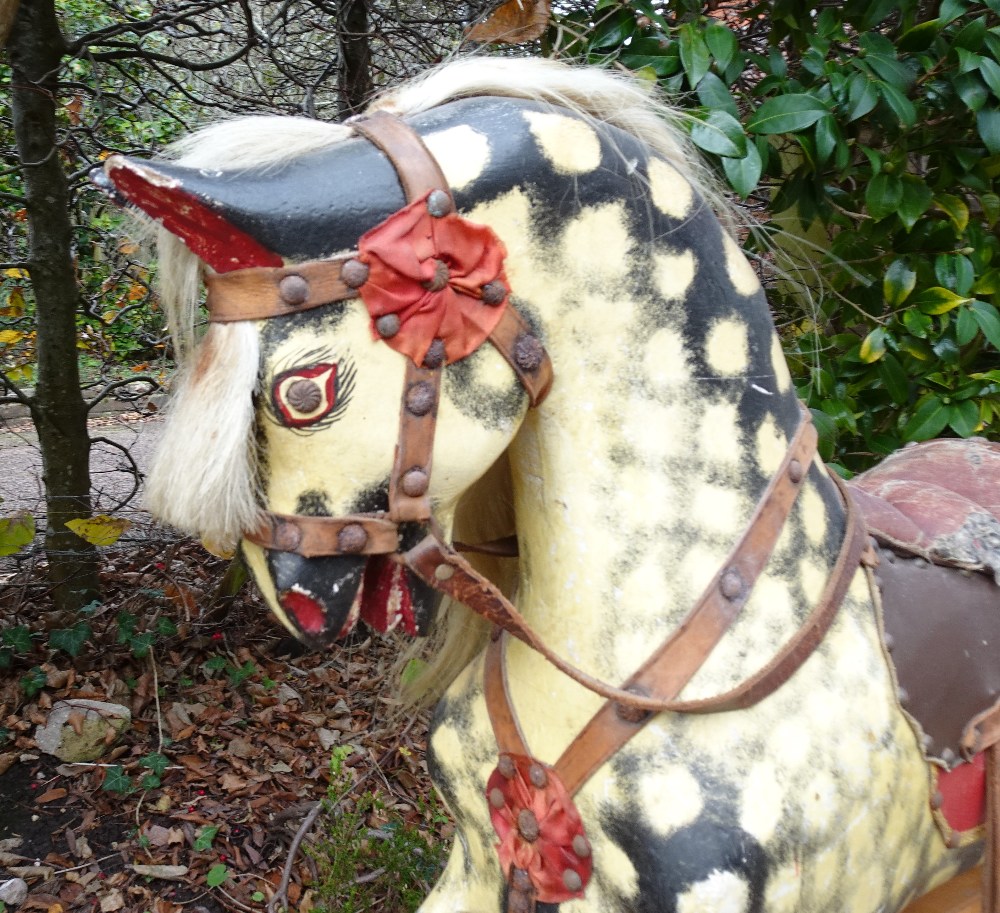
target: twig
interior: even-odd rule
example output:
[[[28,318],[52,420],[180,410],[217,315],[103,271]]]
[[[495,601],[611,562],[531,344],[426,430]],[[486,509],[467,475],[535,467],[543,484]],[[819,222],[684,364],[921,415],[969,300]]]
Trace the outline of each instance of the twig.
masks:
[[[293,865],[300,845],[308,832],[311,828],[323,807],[323,800],[318,800],[300,826],[293,840],[283,869],[281,881],[277,890],[273,897],[269,900],[267,908],[268,913],[278,913],[280,904],[280,909],[287,909],[287,890],[290,882]]]
[[[68,868],[53,871],[52,876],[60,875],[70,872],[81,870],[100,863],[109,859],[120,857],[121,853],[114,853],[95,859],[89,861],[80,865]]]
[[[383,866],[370,872],[357,876],[354,880],[354,884],[359,885],[369,883],[375,880],[385,873],[387,871]]]

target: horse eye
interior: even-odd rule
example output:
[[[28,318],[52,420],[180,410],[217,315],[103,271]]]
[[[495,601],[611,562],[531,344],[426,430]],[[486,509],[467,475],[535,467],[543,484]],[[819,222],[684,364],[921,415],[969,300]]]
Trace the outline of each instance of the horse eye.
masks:
[[[337,364],[322,363],[307,367],[299,367],[283,372],[276,377],[272,386],[272,396],[275,412],[282,424],[291,427],[306,427],[316,423],[330,413],[337,401]]]

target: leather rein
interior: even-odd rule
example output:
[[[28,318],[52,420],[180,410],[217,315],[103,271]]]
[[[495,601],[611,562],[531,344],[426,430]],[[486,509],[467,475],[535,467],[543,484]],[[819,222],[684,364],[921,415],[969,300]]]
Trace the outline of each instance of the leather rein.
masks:
[[[867,541],[849,498],[840,487],[848,509],[847,530],[841,553],[822,600],[794,637],[766,668],[734,690],[713,700],[681,702],[674,699],[736,619],[769,557],[815,452],[816,434],[805,411],[781,467],[763,495],[746,532],[690,614],[668,640],[623,687],[614,687],[591,676],[556,655],[505,596],[442,538],[434,520],[428,493],[443,361],[433,344],[421,366],[407,358],[397,443],[390,481],[388,511],[332,517],[263,513],[261,523],[245,537],[262,548],[295,552],[305,557],[389,554],[431,587],[467,605],[495,625],[494,644],[501,630],[513,634],[582,686],[606,698],[615,708],[601,712],[619,718],[662,711],[714,712],[752,705],[774,690],[796,670],[823,637]],[[255,320],[291,314],[357,297],[367,277],[367,266],[353,253],[279,268],[259,267],[206,276],[211,322]],[[426,196],[430,215],[439,217],[454,211],[454,201],[441,169],[417,133],[394,115],[378,112],[348,121],[353,130],[377,146],[393,164],[409,203]],[[553,366],[539,338],[508,299],[500,321],[488,339],[514,369],[534,408],[544,400],[553,382]],[[399,526],[407,521],[428,524],[429,534],[409,551],[400,552]],[[515,556],[517,551],[498,542],[466,549]]]

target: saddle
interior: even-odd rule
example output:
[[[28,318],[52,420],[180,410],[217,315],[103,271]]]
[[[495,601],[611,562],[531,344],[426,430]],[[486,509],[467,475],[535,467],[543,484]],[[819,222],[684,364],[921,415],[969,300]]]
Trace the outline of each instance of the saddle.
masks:
[[[1000,449],[1000,444],[971,439],[934,441],[908,446],[848,484],[869,532],[880,546],[876,580],[881,596],[884,646],[897,682],[899,703],[909,718],[935,781],[930,800],[934,818],[950,848],[987,840],[983,901],[984,913],[1000,912],[1000,664],[997,660],[1000,641]]]

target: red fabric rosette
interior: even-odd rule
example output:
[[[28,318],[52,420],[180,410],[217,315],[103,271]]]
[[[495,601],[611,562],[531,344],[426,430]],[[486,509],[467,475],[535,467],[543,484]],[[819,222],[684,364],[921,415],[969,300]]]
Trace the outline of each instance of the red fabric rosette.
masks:
[[[502,268],[506,252],[504,245],[489,227],[470,222],[453,212],[436,218],[427,211],[426,194],[365,234],[359,241],[359,258],[370,270],[359,292],[371,316],[373,335],[421,365],[432,341],[438,337],[444,341],[447,364],[471,354],[484,342],[501,318],[510,291]],[[400,328],[396,334],[386,338],[375,329],[375,321],[393,313],[399,318]],[[501,282],[505,293],[500,303],[490,304],[482,300],[484,285]]]
[[[553,769],[529,757],[505,754],[488,780],[487,794],[492,824],[499,838],[496,848],[503,872],[507,875],[513,869],[525,870],[531,880],[537,901],[545,903],[559,903],[582,897],[592,871],[592,856],[580,815],[566,789]]]

